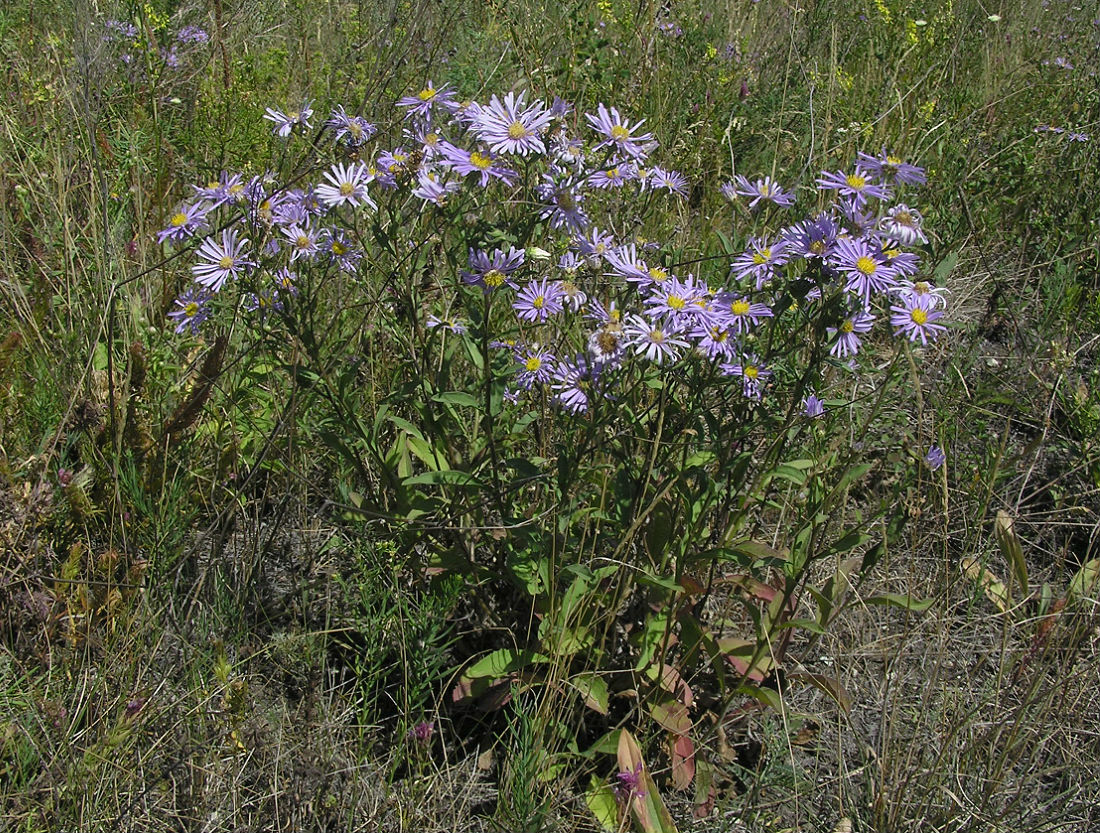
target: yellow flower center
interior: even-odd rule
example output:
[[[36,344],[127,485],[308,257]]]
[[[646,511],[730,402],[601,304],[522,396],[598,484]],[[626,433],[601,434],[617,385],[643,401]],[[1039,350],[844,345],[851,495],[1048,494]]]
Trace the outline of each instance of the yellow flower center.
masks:
[[[911,319],[916,325],[921,326],[927,322],[928,316],[926,311],[920,308],[916,308],[911,311],[910,315]]]
[[[615,333],[605,329],[600,331],[597,336],[596,341],[601,353],[608,354],[614,353],[618,349],[619,343],[619,336]]]
[[[927,282],[924,281],[914,282],[913,290],[916,294],[921,295],[931,294],[931,285]]]
[[[541,367],[542,361],[538,356],[530,356],[525,363],[525,369],[530,372],[535,372]]]
[[[845,320],[841,325],[839,329],[841,333],[848,334],[854,332],[854,323],[850,320]]]
[[[310,238],[304,235],[297,236],[296,243],[297,247],[303,249],[308,248],[311,244]]]
[[[345,197],[351,196],[354,191],[354,185],[349,182],[345,182],[340,184],[339,189],[340,194]]]
[[[759,370],[756,366],[748,365],[743,368],[743,373],[744,377],[750,379],[754,380],[758,378],[759,374]]]
[[[207,189],[214,190],[220,188],[220,182],[216,181],[209,181],[207,184]]]
[[[287,114],[287,120],[291,122],[297,121],[301,115],[297,111],[292,111]]]
[[[867,276],[871,276],[876,272],[877,266],[874,260],[867,256],[861,256],[856,263],[856,269],[861,273]]]
[[[543,295],[538,295],[532,302],[532,308],[540,310],[545,306],[545,299]]]
[[[356,122],[351,122],[348,126],[348,130],[351,134],[356,140],[360,139],[363,133],[363,128]]]
[[[809,249],[810,253],[817,256],[821,256],[825,253],[826,247],[824,241],[818,240],[810,242]]]
[[[199,304],[193,301],[188,303],[184,309],[185,315],[190,318],[194,317],[198,314],[199,310]]]
[[[219,267],[224,270],[229,270],[234,266],[235,262],[233,258],[228,255],[224,255],[218,262]]]
[[[890,156],[888,155],[886,159],[887,165],[892,167],[896,167],[902,164],[902,160],[895,156]]]
[[[611,139],[614,141],[620,142],[628,139],[630,134],[628,129],[621,125],[615,125],[611,127],[610,134]]]
[[[653,267],[648,270],[648,274],[652,280],[659,283],[669,278],[669,273],[661,267]]]
[[[429,133],[424,136],[424,144],[430,147],[434,147],[439,142],[440,138],[439,134],[433,133]]]
[[[731,303],[730,308],[731,313],[736,316],[741,316],[745,315],[749,312],[750,308],[749,302],[743,299],[739,299]]]
[[[654,343],[658,344],[662,344],[665,339],[665,335],[662,330],[658,329],[650,330],[649,336],[650,340]]]
[[[617,167],[606,170],[606,175],[608,179],[615,179],[619,177],[619,169]]]
[[[677,310],[682,310],[687,305],[684,299],[677,296],[671,296],[667,299],[667,303],[670,308]]]
[[[497,288],[504,284],[506,276],[500,270],[494,269],[490,269],[483,277],[483,281],[485,285],[491,288]]]
[[[883,253],[887,258],[892,260],[901,254],[901,250],[897,248],[891,248],[887,249],[883,249]]]
[[[470,154],[470,162],[479,169],[484,170],[488,170],[492,163],[491,157],[476,151]]]
[[[431,101],[437,95],[437,91],[430,87],[423,89],[416,96],[423,102]]]
[[[862,190],[866,185],[866,178],[857,174],[851,174],[846,177],[846,181],[849,186],[850,187],[856,190]]]
[[[508,135],[510,139],[515,140],[526,138],[529,134],[527,129],[520,121],[515,121],[508,127]]]
[[[893,219],[896,223],[907,226],[913,226],[914,222],[911,213],[907,211],[899,211],[894,214]]]
[[[770,247],[757,252],[753,256],[753,261],[754,265],[764,265],[771,259],[771,251]]]
[[[182,212],[174,214],[171,220],[171,225],[174,227],[182,227],[187,223],[188,219],[187,215]]]
[[[338,240],[334,240],[331,246],[332,252],[337,256],[341,256],[348,251],[348,247],[343,244]]]

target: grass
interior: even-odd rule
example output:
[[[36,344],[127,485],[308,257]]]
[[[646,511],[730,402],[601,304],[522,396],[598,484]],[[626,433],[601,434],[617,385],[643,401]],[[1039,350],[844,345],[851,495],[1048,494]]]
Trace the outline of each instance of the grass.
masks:
[[[107,42],[92,7],[74,2],[55,15],[19,1],[0,12],[0,495],[0,827],[4,830],[601,830],[599,806],[623,829],[938,831],[1098,829],[1098,614],[1100,296],[1095,214],[1099,138],[1071,141],[1100,125],[1100,98],[1089,72],[1098,38],[1087,12],[1068,3],[873,0],[854,4],[561,2],[461,3],[303,0],[263,7],[159,1],[114,9],[137,33]],[[774,460],[688,462],[693,440],[725,430],[699,401],[642,380],[618,402],[627,428],[561,427],[550,408],[521,418],[497,405],[504,391],[475,336],[436,341],[418,322],[441,304],[471,245],[541,245],[508,219],[515,205],[484,204],[442,226],[398,212],[359,273],[304,283],[294,331],[232,311],[199,337],[174,334],[165,317],[188,280],[188,260],[154,240],[190,187],[225,169],[318,178],[317,149],[273,138],[263,108],[315,99],[318,123],[336,103],[398,130],[392,103],[430,79],[482,101],[512,89],[573,101],[581,114],[606,101],[659,137],[661,163],[686,174],[688,194],[662,209],[606,202],[616,235],[663,240],[672,259],[723,263],[742,250],[761,218],[717,195],[734,173],[799,185],[807,214],[816,175],[886,147],[926,167],[924,274],[948,289],[950,332],[932,347],[889,355],[886,337],[870,337],[881,376],[826,373],[841,409],[813,431],[782,420],[748,424],[737,443],[789,438]],[[651,797],[667,806],[668,822],[622,814],[623,732],[637,738]],[[737,673],[690,641],[693,616],[718,638],[743,640]],[[174,70],[161,52],[187,23],[204,27],[208,42],[178,45]],[[710,540],[747,549],[718,562],[691,548],[705,526]],[[932,472],[918,462],[932,443],[948,450],[948,465]],[[806,561],[785,589],[779,554]],[[795,385],[797,365],[777,365],[777,385]],[[455,301],[454,313],[480,314],[477,300]],[[723,491],[716,470],[744,486]],[[681,739],[694,745],[688,778]]]

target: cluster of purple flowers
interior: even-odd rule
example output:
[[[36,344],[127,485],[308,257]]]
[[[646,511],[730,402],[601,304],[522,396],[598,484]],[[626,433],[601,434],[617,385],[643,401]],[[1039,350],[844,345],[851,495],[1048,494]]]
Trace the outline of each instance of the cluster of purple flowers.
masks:
[[[158,34],[161,43],[146,43],[141,37],[142,31],[132,22],[115,19],[108,19],[102,22],[101,40],[117,49],[117,59],[133,73],[139,75],[145,71],[144,62],[140,55],[148,51],[158,58],[161,65],[170,70],[178,69],[181,61],[180,48],[186,51],[208,42],[209,36],[205,30],[196,25],[185,25],[165,40]]]
[[[362,255],[347,231],[359,213],[373,212],[384,198],[394,207],[419,198],[427,211],[445,209],[462,197],[478,202],[484,188],[504,189],[518,223],[538,229],[537,248],[474,246],[457,278],[468,294],[446,301],[447,310],[482,305],[488,326],[510,337],[495,343],[515,360],[507,398],[512,401],[544,391],[566,412],[584,413],[598,397],[611,397],[629,365],[668,368],[686,360],[710,362],[716,377],[736,386],[749,401],[762,399],[773,376],[761,337],[787,307],[778,304],[791,280],[815,274],[814,289],[799,302],[826,310],[826,300],[840,298],[842,314],[827,322],[831,355],[841,363],[854,361],[878,318],[887,318],[897,334],[925,346],[943,331],[943,290],[919,279],[919,256],[907,249],[927,242],[920,212],[894,199],[899,189],[924,183],[924,170],[888,154],[860,155],[851,171],[822,172],[816,186],[832,200],[825,212],[749,241],[718,281],[682,271],[652,242],[617,238],[591,219],[623,200],[612,191],[687,193],[686,178],[649,161],[658,144],[645,125],[604,104],[573,120],[569,103],[532,100],[523,92],[491,97],[487,103],[461,100],[448,86],[431,83],[396,103],[403,116],[396,145],[368,148],[379,132],[371,122],[337,107],[322,126],[347,161],[324,166],[312,185],[302,188],[281,187],[275,178],[226,173],[195,190],[157,237],[178,247],[199,239],[191,269],[194,282],[170,314],[179,331],[197,332],[213,300],[225,287],[248,278],[246,307],[276,310],[293,292],[299,270],[330,267],[354,273]],[[740,176],[722,190],[732,199],[746,198],[751,211],[767,205],[790,210],[797,195],[767,176],[753,180]],[[268,108],[265,116],[277,136],[289,138],[312,125],[313,105],[307,101],[291,112]],[[451,312],[427,316],[428,329],[462,336],[468,325]],[[811,394],[804,403],[807,416],[820,416],[823,403]]]

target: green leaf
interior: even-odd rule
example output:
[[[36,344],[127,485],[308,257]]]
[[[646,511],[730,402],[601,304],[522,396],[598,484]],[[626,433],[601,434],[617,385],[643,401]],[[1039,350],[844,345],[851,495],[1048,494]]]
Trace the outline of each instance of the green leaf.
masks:
[[[609,708],[609,691],[606,681],[603,676],[592,673],[585,673],[573,677],[568,681],[580,694],[586,706],[603,715],[607,715]]]
[[[432,401],[464,407],[471,407],[476,408],[480,407],[481,403],[478,398],[467,392],[457,391],[448,391],[439,393],[432,397]]]
[[[693,724],[685,706],[676,700],[670,699],[660,703],[652,704],[649,708],[650,714],[657,723],[667,730],[675,734],[685,735],[691,731]]]
[[[852,704],[851,697],[837,678],[818,674],[800,672],[788,675],[788,679],[792,681],[804,681],[811,684],[831,697],[846,714],[850,714]]]
[[[510,649],[498,649],[481,659],[464,672],[463,676],[471,679],[486,678],[497,678],[502,677],[509,673],[520,670],[532,664],[549,662],[549,657],[530,650],[519,651]]]
[[[772,689],[759,687],[748,683],[744,683],[738,688],[738,692],[755,699],[762,704],[771,708],[782,715],[783,712],[783,705],[782,700],[778,692]]]
[[[915,612],[924,612],[934,604],[934,599],[915,599],[907,594],[883,593],[864,600],[869,604],[891,606]]]
[[[1077,601],[1088,597],[1100,583],[1100,559],[1091,559],[1082,566],[1071,581],[1067,590],[1067,598],[1071,601]]]
[[[478,486],[483,485],[477,478],[467,472],[452,470],[441,470],[427,472],[403,479],[403,486],[428,485],[473,485]]]
[[[589,788],[585,793],[585,803],[603,829],[612,833],[620,829],[618,814],[618,805],[613,787],[609,784],[600,780],[596,775],[592,775]]]
[[[935,268],[933,274],[935,282],[938,286],[943,286],[951,273],[955,268],[958,262],[959,256],[958,251],[949,253]]]
[[[1028,575],[1027,567],[1019,539],[1015,532],[1013,519],[1005,510],[998,510],[994,523],[994,534],[1002,553],[1008,563],[1017,588],[1022,596],[1027,596],[1029,592]]]

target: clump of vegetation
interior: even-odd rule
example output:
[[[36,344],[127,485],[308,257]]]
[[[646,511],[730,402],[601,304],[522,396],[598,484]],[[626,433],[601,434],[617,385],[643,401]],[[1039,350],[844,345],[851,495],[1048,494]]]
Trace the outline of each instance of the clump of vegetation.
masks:
[[[1099,168],[1091,135],[1100,102],[1083,69],[1098,36],[1061,0],[1006,11],[955,3],[788,6],[591,2],[440,7],[430,3],[318,4],[304,0],[276,10],[156,2],[43,19],[31,3],[0,13],[0,42],[7,68],[0,296],[11,321],[0,345],[0,599],[0,779],[6,822],[18,829],[672,830],[677,829],[1084,829],[1093,821],[1100,460],[1096,444],[1097,265],[1088,187]]]

